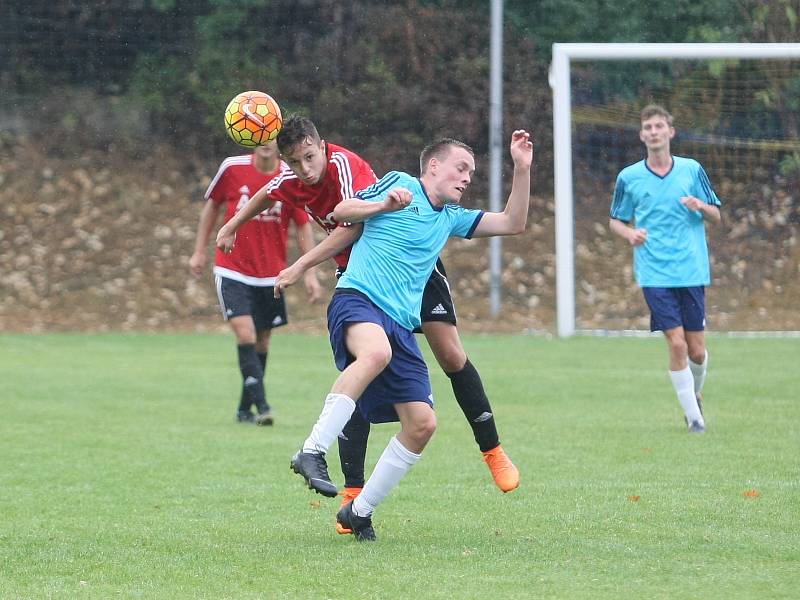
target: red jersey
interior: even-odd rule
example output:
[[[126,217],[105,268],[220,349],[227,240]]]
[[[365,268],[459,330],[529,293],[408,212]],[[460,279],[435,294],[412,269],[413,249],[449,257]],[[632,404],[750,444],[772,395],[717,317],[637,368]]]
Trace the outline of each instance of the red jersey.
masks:
[[[327,167],[320,182],[312,186],[302,182],[287,165],[282,164],[280,174],[267,184],[267,197],[276,202],[291,203],[304,210],[321,226],[329,233],[338,226],[333,216],[334,207],[344,199],[354,198],[355,193],[375,183],[377,179],[370,165],[358,155],[343,147],[326,142]],[[336,263],[341,267],[345,267],[349,258],[350,248],[335,257]]]
[[[293,221],[297,227],[310,221],[305,213],[290,203],[277,203],[240,227],[237,233],[233,250],[228,254],[216,249],[214,274],[257,286],[273,286],[278,273],[287,266],[287,247],[289,223]],[[224,221],[230,220],[236,212],[246,205],[252,195],[273,180],[287,166],[281,161],[274,172],[265,175],[254,167],[254,155],[230,157],[224,160],[205,194],[205,198],[213,201],[218,205],[224,202],[226,206]]]

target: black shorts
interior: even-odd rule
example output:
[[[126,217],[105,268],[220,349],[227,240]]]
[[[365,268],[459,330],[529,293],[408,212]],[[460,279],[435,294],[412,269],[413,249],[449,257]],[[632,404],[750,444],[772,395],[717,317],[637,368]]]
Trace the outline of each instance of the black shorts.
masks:
[[[228,278],[217,275],[215,279],[216,287],[223,316],[226,321],[233,317],[244,316],[252,316],[257,331],[267,330],[287,324],[288,320],[283,296],[274,299],[274,288],[270,286],[253,286]]]
[[[456,325],[456,313],[445,269],[441,259],[438,259],[424,289],[420,317],[421,323],[432,322],[446,322]],[[416,328],[414,333],[420,333],[422,328]]]

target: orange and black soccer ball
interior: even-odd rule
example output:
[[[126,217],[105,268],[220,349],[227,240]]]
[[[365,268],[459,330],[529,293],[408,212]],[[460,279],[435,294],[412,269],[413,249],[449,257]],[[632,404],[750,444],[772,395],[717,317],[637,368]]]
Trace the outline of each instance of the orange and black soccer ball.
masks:
[[[232,140],[240,145],[250,148],[266,144],[276,138],[282,125],[282,117],[280,109],[276,101],[268,94],[257,91],[248,91],[239,94],[230,101],[225,111],[225,128]]]

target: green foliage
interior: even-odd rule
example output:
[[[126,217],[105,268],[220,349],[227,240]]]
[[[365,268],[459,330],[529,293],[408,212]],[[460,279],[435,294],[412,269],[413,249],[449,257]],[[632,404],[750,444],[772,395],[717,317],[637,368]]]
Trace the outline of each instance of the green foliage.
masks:
[[[16,5],[3,8],[4,43],[0,49],[0,79],[7,93],[42,92],[56,84],[91,86],[98,94],[121,95],[147,109],[154,133],[168,133],[180,146],[193,145],[214,154],[231,148],[219,124],[223,106],[236,92],[258,88],[275,96],[285,112],[300,111],[314,118],[326,138],[351,146],[370,158],[378,171],[399,167],[413,169],[418,146],[441,133],[461,137],[482,154],[487,148],[489,4],[486,0],[409,0],[340,2],[336,0],[157,0],[145,3],[114,0],[76,12],[72,0],[50,2],[55,21],[45,16],[31,20]],[[553,42],[652,42],[795,41],[798,9],[792,0],[736,0],[655,0],[646,3],[621,0],[612,7],[604,0],[505,0],[505,77],[504,103],[507,129],[523,126],[536,130],[540,159],[550,151],[550,91],[546,78]],[[631,64],[594,66],[577,75],[593,83],[594,101],[630,98],[640,81],[655,90],[668,77],[664,65],[642,70]],[[707,74],[720,79],[729,67],[715,62]],[[781,116],[791,115],[791,107],[775,106]]]
[[[794,152],[787,155],[781,160],[780,169],[781,174],[789,178],[800,180],[800,152]]]

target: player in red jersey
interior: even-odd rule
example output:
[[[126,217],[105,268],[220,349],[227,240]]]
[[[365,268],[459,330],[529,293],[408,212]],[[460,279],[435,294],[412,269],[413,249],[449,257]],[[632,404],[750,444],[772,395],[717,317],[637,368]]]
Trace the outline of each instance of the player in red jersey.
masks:
[[[233,249],[237,228],[276,201],[292,201],[305,208],[329,233],[328,237],[280,274],[275,289],[276,293],[297,281],[308,269],[334,255],[340,270],[344,270],[350,246],[360,234],[361,226],[338,227],[332,215],[334,206],[377,181],[367,162],[345,148],[328,143],[321,139],[313,123],[307,118],[294,116],[286,120],[277,138],[279,149],[291,172],[281,174],[251,198],[251,202],[219,230],[216,245],[224,250]],[[422,329],[438,363],[450,380],[456,399],[471,427],[475,438],[497,486],[505,493],[519,486],[519,472],[501,446],[492,411],[479,374],[466,355],[457,330],[455,311],[443,264],[439,260],[425,288],[421,318]],[[364,484],[364,463],[370,424],[356,410],[339,438],[340,461],[345,478],[343,505],[357,496]],[[337,524],[339,533],[351,533],[342,528]]]
[[[272,425],[273,417],[266,396],[263,382],[271,330],[287,323],[286,307],[283,299],[274,298],[273,287],[277,274],[287,266],[288,225],[294,222],[299,247],[305,253],[314,247],[314,238],[308,216],[292,204],[275,204],[242,226],[236,249],[228,254],[217,249],[213,271],[224,319],[229,323],[236,338],[239,365],[243,380],[240,402],[236,417],[239,422],[254,422],[259,425]],[[202,275],[206,260],[206,250],[212,229],[224,209],[224,220],[228,221],[249,201],[251,194],[259,190],[278,175],[284,165],[279,159],[276,143],[258,147],[252,155],[229,157],[223,161],[205,194],[206,202],[201,213],[193,254],[189,262],[191,273],[198,278]],[[314,273],[309,271],[305,280],[312,303],[321,296],[321,288]],[[257,413],[251,412],[254,405]]]

